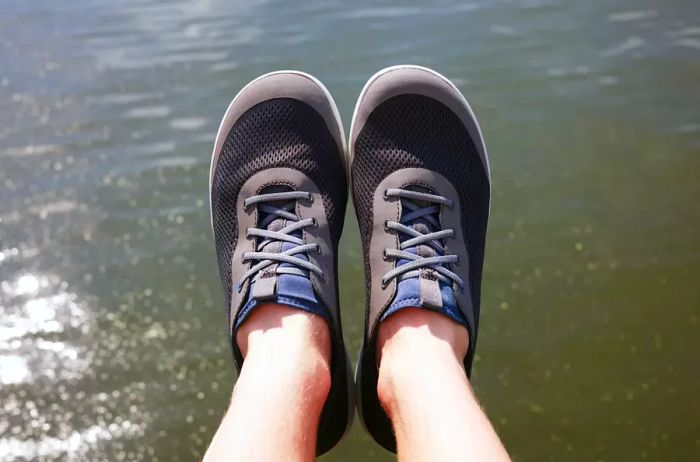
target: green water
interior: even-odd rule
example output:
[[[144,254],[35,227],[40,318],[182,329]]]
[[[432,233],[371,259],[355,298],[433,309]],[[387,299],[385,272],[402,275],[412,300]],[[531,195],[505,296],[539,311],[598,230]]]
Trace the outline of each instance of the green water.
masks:
[[[215,130],[230,99],[251,78],[274,69],[295,68],[314,73],[331,89],[347,126],[359,89],[373,72],[387,65],[408,62],[431,66],[451,77],[464,92],[479,117],[491,156],[493,199],[484,278],[482,324],[473,384],[516,461],[700,461],[700,116],[700,13],[692,0],[595,2],[553,1],[385,3],[324,1],[124,1],[25,2],[8,0],[0,13],[0,460],[182,461],[201,457],[227,403],[233,376],[225,332],[225,319],[208,218],[207,187],[209,160]],[[340,249],[341,307],[350,351],[357,352],[362,331],[364,289],[358,231],[351,208]],[[356,426],[345,441],[323,460],[392,460]]]

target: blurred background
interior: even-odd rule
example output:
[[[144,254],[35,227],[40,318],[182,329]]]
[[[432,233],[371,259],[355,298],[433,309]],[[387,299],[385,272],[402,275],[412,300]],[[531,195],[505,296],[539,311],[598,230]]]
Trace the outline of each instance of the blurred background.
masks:
[[[222,298],[208,218],[207,180],[214,133],[231,97],[254,76],[288,67],[313,73],[329,87],[348,126],[356,98],[370,74],[397,62],[428,65],[449,76],[467,96],[480,120],[491,155],[493,198],[484,281],[481,330],[474,375],[475,389],[516,461],[700,461],[700,88],[700,8],[696,0],[588,2],[555,0],[436,2],[249,1],[77,0],[69,2],[4,0],[0,14],[0,460],[15,461],[192,461],[202,456],[228,401],[233,379]],[[350,350],[356,354],[362,333],[364,288],[357,225],[350,207],[341,248],[341,306]],[[347,439],[322,460],[393,460],[356,425]]]

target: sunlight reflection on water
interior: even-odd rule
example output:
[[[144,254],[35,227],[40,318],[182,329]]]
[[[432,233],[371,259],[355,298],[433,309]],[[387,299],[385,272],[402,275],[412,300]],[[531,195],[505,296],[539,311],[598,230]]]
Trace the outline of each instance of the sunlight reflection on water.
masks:
[[[0,384],[17,386],[23,383],[34,384],[46,381],[79,381],[89,368],[91,355],[84,348],[60,337],[68,329],[76,329],[88,334],[90,326],[86,310],[76,294],[66,290],[67,286],[54,276],[36,273],[25,273],[13,280],[5,280],[0,285],[4,315],[0,320]],[[9,455],[31,459],[49,456],[60,457],[64,460],[78,460],[88,446],[94,446],[98,441],[111,438],[112,431],[94,426],[81,431],[76,430],[62,438],[47,436],[32,440],[25,440],[12,435],[33,427],[39,422],[36,408],[32,401],[20,401],[13,398],[18,395],[10,394],[3,403],[3,413],[9,417],[6,432],[0,432],[0,455]],[[128,423],[121,422],[121,433],[133,434]]]

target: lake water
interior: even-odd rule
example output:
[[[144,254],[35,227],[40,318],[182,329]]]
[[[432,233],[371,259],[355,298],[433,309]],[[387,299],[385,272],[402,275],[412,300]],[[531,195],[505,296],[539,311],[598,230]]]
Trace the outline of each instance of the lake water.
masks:
[[[228,401],[233,378],[220,286],[209,225],[207,187],[210,154],[220,117],[236,92],[253,77],[274,69],[297,68],[317,75],[333,93],[347,127],[356,98],[368,76],[384,66],[407,62],[431,66],[455,80],[480,118],[492,159],[493,199],[484,278],[482,324],[473,384],[516,461],[700,461],[700,8],[694,0],[590,2],[541,0],[410,3],[357,1],[134,1],[80,0],[68,2],[5,0],[0,19],[0,460],[183,461],[201,457]],[[350,207],[340,255],[341,305],[350,351],[357,352],[362,331],[364,291],[358,229]],[[325,461],[392,459],[357,426]]]

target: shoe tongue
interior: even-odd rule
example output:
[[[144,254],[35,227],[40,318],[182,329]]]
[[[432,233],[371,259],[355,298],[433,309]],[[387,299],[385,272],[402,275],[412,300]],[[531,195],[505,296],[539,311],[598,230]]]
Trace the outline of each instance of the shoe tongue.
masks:
[[[280,268],[296,268],[296,266],[286,262],[282,262],[270,266],[261,271],[253,278],[249,298],[260,300],[276,300],[280,303],[287,297],[292,297],[313,303],[317,302],[309,277],[291,274],[276,274],[275,269]],[[277,241],[273,240],[264,246],[260,251],[277,253],[286,251],[296,247],[296,243]],[[282,230],[295,222],[281,217],[276,217],[265,226],[266,230],[276,232]],[[290,191],[290,188],[282,186],[272,186],[262,191],[262,193],[268,193]],[[287,202],[279,201],[266,204],[282,208],[286,206],[293,205],[294,201]],[[298,253],[293,256],[301,260],[310,261],[307,253]],[[303,231],[299,229],[289,234],[300,239],[303,235]],[[258,220],[259,224],[264,222],[269,215],[265,213],[261,213]],[[286,208],[293,211],[295,207]]]
[[[408,252],[424,257],[430,257],[438,255],[442,255],[436,249],[429,245],[425,244],[415,246],[404,249]],[[430,223],[425,218],[420,218],[410,223],[405,224],[421,234],[428,234],[435,231]],[[401,242],[406,241],[412,237],[403,234],[401,237]],[[400,260],[398,264],[404,264],[401,262],[407,262],[404,260]],[[437,220],[440,218],[434,215],[435,219]]]
[[[279,252],[288,250],[295,246],[295,244],[271,240],[259,250],[267,252]],[[283,218],[274,218],[265,228],[266,230],[276,232],[281,230],[288,226],[292,222]],[[297,237],[301,237],[301,230],[297,230],[289,234]],[[260,221],[264,220],[266,214],[261,214]],[[265,239],[263,238],[259,238],[259,242]],[[285,265],[289,266],[291,265],[287,264]]]
[[[415,221],[414,222],[411,227],[418,232],[422,234],[426,234],[432,231],[425,220],[420,219]]]
[[[272,231],[279,231],[287,226],[287,220],[282,218],[275,218],[266,228],[267,230]]]
[[[292,224],[292,221],[280,217],[276,217],[264,228],[270,231],[277,232]],[[263,250],[276,252],[288,250],[295,245],[287,242],[271,241],[273,242],[268,243]],[[261,191],[263,194],[283,192],[291,191],[292,189],[286,186],[280,185],[274,185],[266,188]],[[295,210],[293,206],[295,201],[277,201],[266,203],[269,205]],[[257,223],[263,223],[269,215],[268,213],[261,212]],[[301,238],[302,234],[302,230],[298,230],[291,233],[291,235]]]
[[[448,285],[439,280],[436,270],[429,268],[420,269],[419,275],[399,281],[397,291],[401,298],[418,300],[420,305],[424,307],[442,309],[444,300],[443,291],[449,290]],[[421,244],[404,249],[406,252],[427,258],[443,254],[428,244]],[[427,218],[419,218],[405,224],[421,234],[427,234],[437,231]],[[418,201],[412,202],[420,207],[428,207],[432,205]],[[409,263],[406,259],[397,260],[397,267]],[[401,243],[413,237],[406,235],[401,235]],[[438,222],[440,214],[436,213],[431,216]],[[411,212],[408,208],[404,207],[404,214]]]
[[[421,234],[427,234],[436,231],[431,223],[426,218],[428,217],[422,217],[405,224]],[[432,247],[426,244],[422,244],[417,246],[405,249],[408,251],[424,257],[434,256],[439,253]],[[426,208],[431,206],[432,204],[426,201],[418,200],[409,200],[415,205],[421,208]],[[409,187],[409,189],[419,192],[432,193],[432,191],[427,188],[417,186]],[[435,221],[439,223],[439,213],[436,212],[431,216]],[[402,235],[401,240],[402,242],[411,238],[410,236]],[[409,208],[403,207],[403,214],[411,213]],[[408,199],[403,199],[404,201],[408,201]]]

